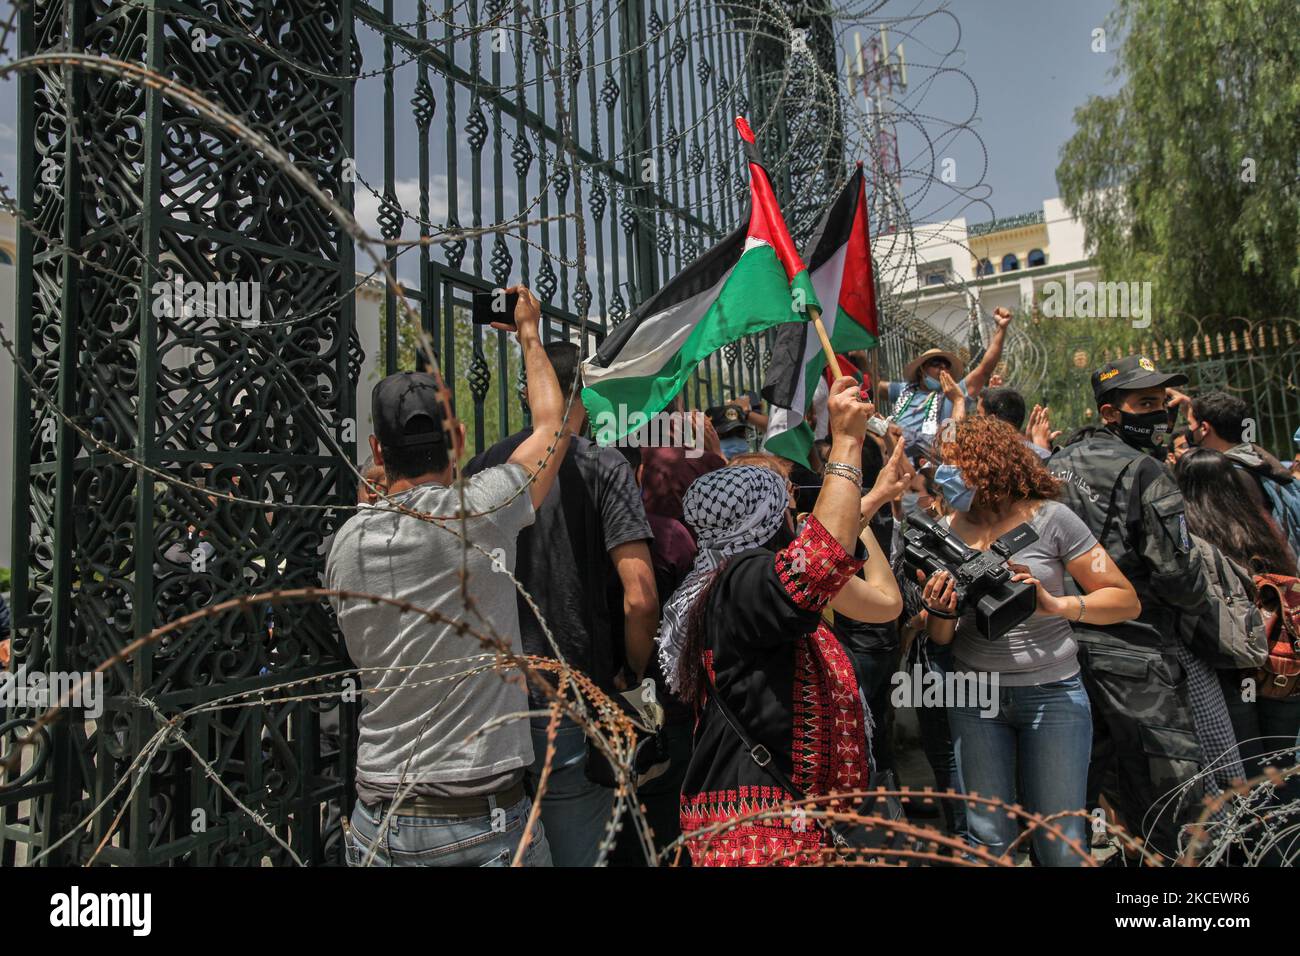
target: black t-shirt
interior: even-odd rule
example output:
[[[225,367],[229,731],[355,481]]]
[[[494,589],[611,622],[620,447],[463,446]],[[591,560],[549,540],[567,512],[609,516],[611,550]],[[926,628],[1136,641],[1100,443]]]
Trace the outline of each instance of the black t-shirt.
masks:
[[[588,439],[574,437],[556,479],[533,524],[520,532],[517,544],[516,575],[537,604],[566,661],[607,689],[621,660],[621,637],[622,591],[608,551],[623,543],[653,538],[632,471],[618,450],[600,447]],[[525,653],[554,658],[554,653],[533,611],[519,596],[520,632]],[[505,462],[531,433],[531,427],[508,437],[470,461],[465,470],[469,475]],[[529,690],[535,704],[542,702],[535,691]]]
[[[835,633],[846,647],[853,653],[870,653],[896,650],[900,645],[900,637],[897,620],[876,624],[857,621],[834,613]],[[870,525],[874,535],[884,554],[889,555],[893,530],[893,519],[889,506],[884,506],[873,516]],[[857,571],[857,577],[865,577],[864,569]]]

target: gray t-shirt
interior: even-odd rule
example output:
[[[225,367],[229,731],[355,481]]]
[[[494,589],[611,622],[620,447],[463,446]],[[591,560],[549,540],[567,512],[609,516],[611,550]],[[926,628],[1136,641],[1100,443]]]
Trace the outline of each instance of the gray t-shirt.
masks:
[[[363,800],[392,795],[400,781],[419,783],[414,793],[466,794],[463,784],[481,782],[486,793],[518,775],[533,759],[529,722],[518,718],[477,734],[487,723],[510,714],[527,712],[528,702],[518,671],[487,671],[468,677],[451,676],[491,662],[492,656],[473,636],[389,605],[332,598],[351,658],[358,668],[409,668],[362,673],[356,789]],[[509,463],[467,478],[464,496],[467,514],[480,516],[438,525],[378,507],[360,509],[337,533],[326,564],[326,587],[383,595],[463,621],[482,633],[502,637],[515,655],[522,652],[515,589],[508,576],[493,570],[494,557],[513,574],[518,531],[534,522],[534,512],[528,492],[516,494],[529,479],[526,469]],[[461,512],[457,488],[427,483],[392,497],[394,501],[419,511],[451,518]],[[463,562],[477,613],[467,612],[460,593]],[[490,554],[471,549],[463,554],[462,540],[451,532],[463,533]]]
[[[989,640],[977,631],[973,610],[968,610],[958,622],[954,647],[956,670],[999,673],[1000,684],[1007,686],[1030,686],[1064,680],[1078,673],[1077,648],[1070,624],[1061,617],[1032,616],[999,639]],[[1039,540],[1011,556],[1011,562],[1025,565],[1052,595],[1064,596],[1067,563],[1091,551],[1098,543],[1085,523],[1061,502],[1045,501],[1029,522]]]

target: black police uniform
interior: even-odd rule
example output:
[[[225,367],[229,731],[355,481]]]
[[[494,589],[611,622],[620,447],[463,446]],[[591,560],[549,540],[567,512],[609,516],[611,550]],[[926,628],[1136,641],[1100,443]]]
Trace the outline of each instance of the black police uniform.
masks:
[[[1094,713],[1094,745],[1089,777],[1090,802],[1103,792],[1133,835],[1146,837],[1149,848],[1172,857],[1178,855],[1178,828],[1199,816],[1204,789],[1200,782],[1186,786],[1200,768],[1202,759],[1184,674],[1173,649],[1207,607],[1207,584],[1199,558],[1187,532],[1182,494],[1162,461],[1120,437],[1132,425],[1127,421],[1116,426],[1080,429],[1046,464],[1063,483],[1062,500],[1081,517],[1136,590],[1143,606],[1138,620],[1110,626],[1074,625],[1081,668]],[[1098,405],[1108,392],[1183,383],[1186,377],[1158,373],[1146,358],[1132,355],[1093,373]]]

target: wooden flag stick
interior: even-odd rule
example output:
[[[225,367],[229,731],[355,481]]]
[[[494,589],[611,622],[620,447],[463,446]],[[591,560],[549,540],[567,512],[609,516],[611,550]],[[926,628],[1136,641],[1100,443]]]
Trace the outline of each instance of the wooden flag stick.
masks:
[[[821,318],[820,310],[816,306],[808,305],[808,310],[810,314],[812,323],[820,340],[828,362],[827,368],[831,371],[832,381],[840,377],[840,367],[826,330]]]

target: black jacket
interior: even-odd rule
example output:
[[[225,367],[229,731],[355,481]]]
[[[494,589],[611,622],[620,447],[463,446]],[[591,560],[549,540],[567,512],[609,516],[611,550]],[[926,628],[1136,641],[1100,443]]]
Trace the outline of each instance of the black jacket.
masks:
[[[1207,611],[1207,586],[1202,565],[1187,528],[1183,495],[1165,465],[1155,457],[1127,444],[1112,429],[1087,427],[1076,432],[1046,463],[1049,470],[1064,482],[1061,500],[1084,520],[1115,563],[1133,584],[1143,606],[1139,621],[1155,628],[1167,638],[1188,632],[1196,618]],[[1096,628],[1122,634],[1127,625]]]

